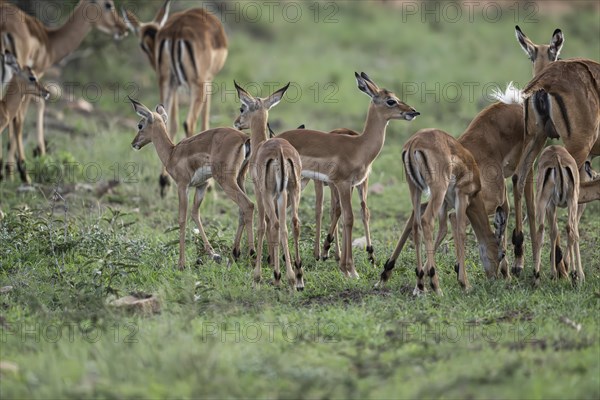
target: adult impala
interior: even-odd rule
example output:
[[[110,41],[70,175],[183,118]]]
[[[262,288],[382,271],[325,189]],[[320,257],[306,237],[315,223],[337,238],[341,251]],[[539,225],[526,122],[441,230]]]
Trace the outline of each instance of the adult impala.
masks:
[[[187,117],[183,125],[187,138],[195,133],[198,116],[202,112],[201,130],[205,131],[209,128],[210,105],[210,86],[217,73],[222,69],[228,55],[228,43],[224,29],[218,18],[202,8],[194,8],[173,14],[168,17],[170,0],[166,0],[152,22],[141,23],[131,11],[123,11],[124,18],[130,28],[139,38],[141,47],[157,74],[161,102],[171,114],[169,129],[172,138],[176,136],[177,127],[178,102],[177,89],[183,87],[189,90],[191,98]],[[169,182],[164,168],[159,179],[162,197]]]
[[[274,284],[279,285],[281,279],[279,253],[280,245],[285,257],[286,277],[291,288],[295,288],[300,291],[304,289],[303,272],[299,250],[300,224],[298,214],[301,186],[301,160],[297,150],[282,138],[269,138],[267,126],[268,110],[280,102],[288,87],[289,83],[266,98],[255,98],[234,82],[241,103],[240,114],[233,125],[238,129],[250,129],[252,154],[250,162],[250,170],[253,181],[258,211],[257,247],[258,251],[254,273],[254,284],[258,285],[261,280],[261,270],[263,241],[266,229],[268,235],[269,261],[274,264]],[[286,221],[288,201],[291,207],[292,219],[292,226],[295,248],[294,271],[292,267],[288,243],[288,233]]]
[[[160,104],[154,112],[135,100],[130,99],[136,113],[143,118],[138,125],[138,132],[132,143],[132,147],[137,150],[152,142],[162,163],[177,185],[179,204],[179,240],[180,251],[178,265],[179,269],[185,268],[185,234],[188,203],[188,191],[190,187],[196,189],[192,209],[192,218],[196,224],[203,241],[205,250],[214,260],[218,261],[222,258],[213,249],[204,231],[199,214],[199,208],[203,200],[210,177],[214,178],[221,186],[229,198],[237,204],[240,210],[240,218],[232,252],[235,258],[240,255],[239,247],[244,226],[247,232],[249,249],[251,254],[255,253],[252,226],[254,206],[242,188],[243,172],[246,167],[250,154],[250,142],[245,134],[232,128],[217,128],[206,131],[199,135],[184,139],[175,145],[168,133],[166,125],[168,119],[166,109]]]
[[[365,124],[362,134],[357,136],[329,134],[325,132],[310,130],[293,130],[282,133],[278,137],[289,141],[296,149],[301,156],[303,177],[329,183],[339,196],[343,218],[343,235],[342,254],[339,265],[341,271],[347,276],[358,277],[353,261],[352,252],[352,229],[354,219],[352,209],[352,188],[362,183],[367,176],[372,164],[384,145],[386,128],[389,121],[395,119],[411,121],[421,113],[403,102],[393,93],[385,89],[380,89],[364,72],[355,76],[359,90],[368,95],[371,99]]]
[[[7,2],[0,2],[0,31],[3,37],[2,47],[6,46],[9,51],[15,55],[19,64],[31,66],[39,78],[50,67],[77,49],[87,34],[94,28],[113,35],[117,38],[121,37],[127,33],[126,27],[117,14],[112,0],[80,0],[63,25],[57,28],[49,28],[37,19],[26,14],[13,5]],[[28,181],[28,177],[24,167],[25,156],[22,135],[24,117],[30,100],[26,99],[19,112],[13,120],[12,127],[15,140],[11,145],[7,167],[12,169],[16,151],[17,155],[17,166],[20,172],[22,180]],[[45,152],[43,124],[44,102],[39,101],[38,105],[37,126],[37,137],[39,152],[42,156]]]

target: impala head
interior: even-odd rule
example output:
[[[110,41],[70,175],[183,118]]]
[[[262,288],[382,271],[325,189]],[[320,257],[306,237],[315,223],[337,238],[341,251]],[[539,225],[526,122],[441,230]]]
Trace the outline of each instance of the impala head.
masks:
[[[140,149],[151,142],[155,136],[165,134],[166,130],[166,123],[168,118],[167,113],[163,106],[160,103],[156,108],[155,112],[150,111],[147,107],[135,100],[128,97],[133,106],[136,113],[142,118],[138,124],[138,132],[132,143],[132,147],[136,150]]]
[[[263,122],[260,123],[266,123],[268,115],[268,110],[280,102],[288,88],[290,83],[279,89],[269,96],[265,98],[253,97],[248,93],[234,81],[234,84],[241,102],[240,114],[236,119],[234,123],[235,128],[239,130],[247,129],[251,129],[253,119],[261,116]]]
[[[164,25],[168,18],[170,5],[170,0],[165,0],[152,21],[145,23],[140,22],[136,16],[132,11],[122,8],[122,15],[128,29],[137,36],[140,42],[140,46],[148,58],[151,64],[154,68],[154,59],[155,41],[158,30]]]
[[[110,34],[116,39],[120,39],[127,35],[127,28],[125,24],[118,15],[113,0],[83,0],[79,3],[84,7],[82,11],[84,18],[87,18],[93,27],[105,33]]]
[[[387,120],[398,119],[410,121],[417,117],[420,113],[402,101],[393,93],[385,89],[381,89],[370,79],[366,73],[362,72],[359,74],[355,72],[355,76],[359,90],[360,90],[372,98],[370,109],[375,110]]]
[[[550,42],[548,45],[537,45],[530,40],[522,31],[518,25],[515,29],[516,36],[519,43],[533,64],[533,70],[534,76],[538,75],[548,64],[557,60],[564,43],[564,35],[560,29],[555,29]]]
[[[10,69],[12,73],[12,79],[16,79],[18,84],[21,89],[21,93],[38,96],[46,100],[50,97],[50,93],[38,80],[36,75],[30,67],[21,68],[13,54],[7,51],[4,55],[0,55],[0,59],[5,69]]]

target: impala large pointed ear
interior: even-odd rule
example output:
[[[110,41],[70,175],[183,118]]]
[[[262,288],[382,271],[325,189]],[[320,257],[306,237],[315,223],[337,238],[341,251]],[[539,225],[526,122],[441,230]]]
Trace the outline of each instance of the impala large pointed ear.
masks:
[[[279,103],[282,99],[285,93],[289,87],[290,86],[290,82],[288,82],[288,84],[281,88],[276,91],[267,98],[264,103],[266,108],[269,109],[273,107]]]
[[[535,58],[535,46],[533,42],[524,34],[518,25],[515,28],[515,33],[518,41],[520,45],[532,62]]]
[[[564,35],[560,29],[556,29],[554,32],[550,42],[549,52],[552,61],[556,61],[558,59],[559,55],[564,43]]]
[[[154,22],[158,23],[159,27],[162,27],[166,22],[169,16],[170,6],[171,0],[165,0],[162,6],[157,12],[157,13],[154,18]]]
[[[358,89],[360,90],[372,98],[376,96],[378,88],[370,79],[364,72],[359,75],[359,74],[355,72],[355,76],[357,83]]]
[[[151,111],[145,106],[141,103],[135,100],[128,96],[129,101],[130,101],[133,106],[136,113],[143,118],[147,119],[151,124],[153,121],[153,116]]]
[[[156,108],[156,112],[161,116],[162,120],[166,123],[168,120],[168,115],[163,105],[162,104],[158,104]]]
[[[234,85],[237,91],[240,101],[248,107],[249,107],[253,104],[254,100],[254,98],[248,93],[240,86],[239,86],[235,80],[234,81]]]
[[[16,73],[18,73],[22,70],[18,62],[13,54],[7,50],[6,50],[4,54],[3,63],[6,65]]]
[[[140,22],[132,11],[129,10],[122,7],[121,10],[122,17],[125,24],[130,31],[135,34],[139,34],[140,24],[141,26]]]

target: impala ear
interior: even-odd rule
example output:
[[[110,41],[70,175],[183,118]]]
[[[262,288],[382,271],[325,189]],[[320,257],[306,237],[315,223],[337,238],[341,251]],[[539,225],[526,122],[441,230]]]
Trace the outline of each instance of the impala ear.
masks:
[[[240,101],[248,107],[249,107],[253,104],[254,100],[254,98],[248,93],[240,86],[239,86],[235,80],[234,81],[234,85],[237,91]]]
[[[377,95],[378,88],[363,71],[360,75],[355,72],[355,76],[357,83],[358,89],[360,90],[372,98]]]
[[[515,28],[515,33],[518,41],[520,45],[527,55],[533,61],[535,57],[535,46],[533,42],[524,34],[518,25]]]
[[[151,124],[153,121],[153,116],[151,111],[145,106],[141,103],[135,100],[128,96],[129,101],[130,101],[133,106],[136,113],[143,118],[147,119]]]
[[[19,73],[21,70],[21,68],[13,54],[7,50],[6,50],[4,55],[3,62],[5,64],[10,68],[16,73]]]
[[[285,93],[289,87],[290,86],[290,82],[288,82],[288,84],[276,91],[268,97],[265,101],[265,105],[267,109],[269,109],[273,107],[279,103],[282,99]]]
[[[139,34],[139,30],[141,25],[139,20],[137,18],[133,12],[122,7],[121,10],[123,20],[130,31],[135,34]]]
[[[156,108],[156,111],[161,117],[165,123],[168,121],[168,115],[163,105],[162,104],[158,104]]]
[[[157,13],[154,18],[154,22],[158,23],[161,28],[166,22],[169,16],[170,6],[170,4],[171,0],[165,0],[162,6],[157,12]]]
[[[271,127],[269,122],[267,122],[267,126],[269,133],[269,137],[272,138],[276,136],[276,135],[272,128]]]
[[[564,36],[561,30],[560,29],[556,29],[553,34],[552,38],[551,39],[549,51],[551,56],[552,61],[556,61],[558,58],[561,50],[564,43]]]

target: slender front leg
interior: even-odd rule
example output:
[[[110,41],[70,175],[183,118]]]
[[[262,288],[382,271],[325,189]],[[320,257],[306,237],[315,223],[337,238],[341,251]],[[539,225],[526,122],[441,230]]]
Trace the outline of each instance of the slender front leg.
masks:
[[[357,186],[357,190],[361,201],[361,216],[364,227],[366,239],[366,251],[367,251],[369,260],[373,266],[375,266],[374,249],[372,244],[369,225],[370,221],[370,211],[367,205],[368,189],[368,182],[369,176],[367,175],[365,179],[361,184]]]
[[[196,188],[192,210],[192,218],[196,224],[204,244],[204,249],[211,257],[214,261],[219,262],[221,261],[221,256],[215,252],[208,239],[203,228],[199,214],[199,209],[202,203],[206,190],[208,183],[204,183],[204,184]]]
[[[352,188],[349,183],[343,182],[337,182],[335,186],[338,192],[341,207],[344,220],[343,227],[342,256],[340,263],[340,269],[345,272],[348,277],[359,278],[359,276],[354,266],[352,252],[352,235],[353,221],[354,221],[351,198],[352,192]]]
[[[338,192],[334,185],[329,185],[330,187],[331,206],[330,211],[330,224],[327,236],[323,246],[323,260],[327,259],[331,245],[335,240],[335,249],[334,258],[339,262],[341,258],[338,229],[338,222],[341,215],[341,210]]]
[[[315,204],[315,240],[313,249],[313,253],[316,260],[320,260],[321,256],[320,251],[321,225],[322,221],[323,201],[323,182],[314,179],[315,197],[316,197]],[[325,253],[323,256],[325,257]]]
[[[185,267],[185,245],[186,225],[186,221],[188,201],[188,193],[186,187],[180,186],[182,187],[178,187],[179,209],[179,250],[180,250],[178,266],[179,270],[183,270]]]
[[[300,221],[298,216],[299,212],[300,195],[299,178],[298,176],[297,179],[296,184],[288,184],[289,190],[289,196],[288,200],[291,206],[293,235],[294,236],[295,254],[295,261],[296,283],[296,289],[300,291],[304,290],[303,270],[299,247],[300,229]]]
[[[16,145],[15,149],[17,154],[17,160],[16,165],[23,183],[29,183],[31,182],[27,171],[23,141],[24,106],[23,108],[23,104],[17,115],[13,121],[14,125],[14,136],[16,140]],[[11,148],[12,151],[12,145]]]
[[[172,114],[169,123],[169,134],[172,141],[176,143],[177,123],[177,84],[174,80],[174,77],[170,76],[168,70],[166,77],[160,76],[160,98],[166,110],[171,110]],[[165,167],[163,164],[159,178],[160,194],[163,199],[166,195],[168,186],[170,185],[170,179]]]
[[[499,245],[499,254],[498,256],[501,261],[499,265],[500,271],[505,279],[509,280],[511,279],[510,272],[505,255],[507,242],[506,232],[508,216],[510,212],[508,195],[505,189],[504,203],[496,209],[494,221],[495,233],[496,240]]]
[[[257,204],[258,218],[258,222],[257,237],[258,241],[257,254],[253,278],[253,287],[258,288],[260,284],[261,280],[261,269],[263,246],[263,242],[266,228],[265,213],[262,202],[259,198]]]
[[[465,260],[466,225],[467,223],[466,211],[468,204],[468,197],[462,194],[457,196],[456,217],[455,240],[455,248],[458,265],[458,281],[463,289],[468,290],[469,286],[466,269]]]
[[[239,173],[228,171],[226,174],[213,174],[213,176],[221,186],[229,198],[237,204],[240,210],[241,216],[243,223],[238,226],[238,233],[236,233],[233,250],[233,255],[235,259],[240,253],[240,243],[241,239],[240,226],[245,227],[247,234],[249,250],[251,255],[255,254],[253,228],[253,217],[254,205],[239,185],[236,177]]]

